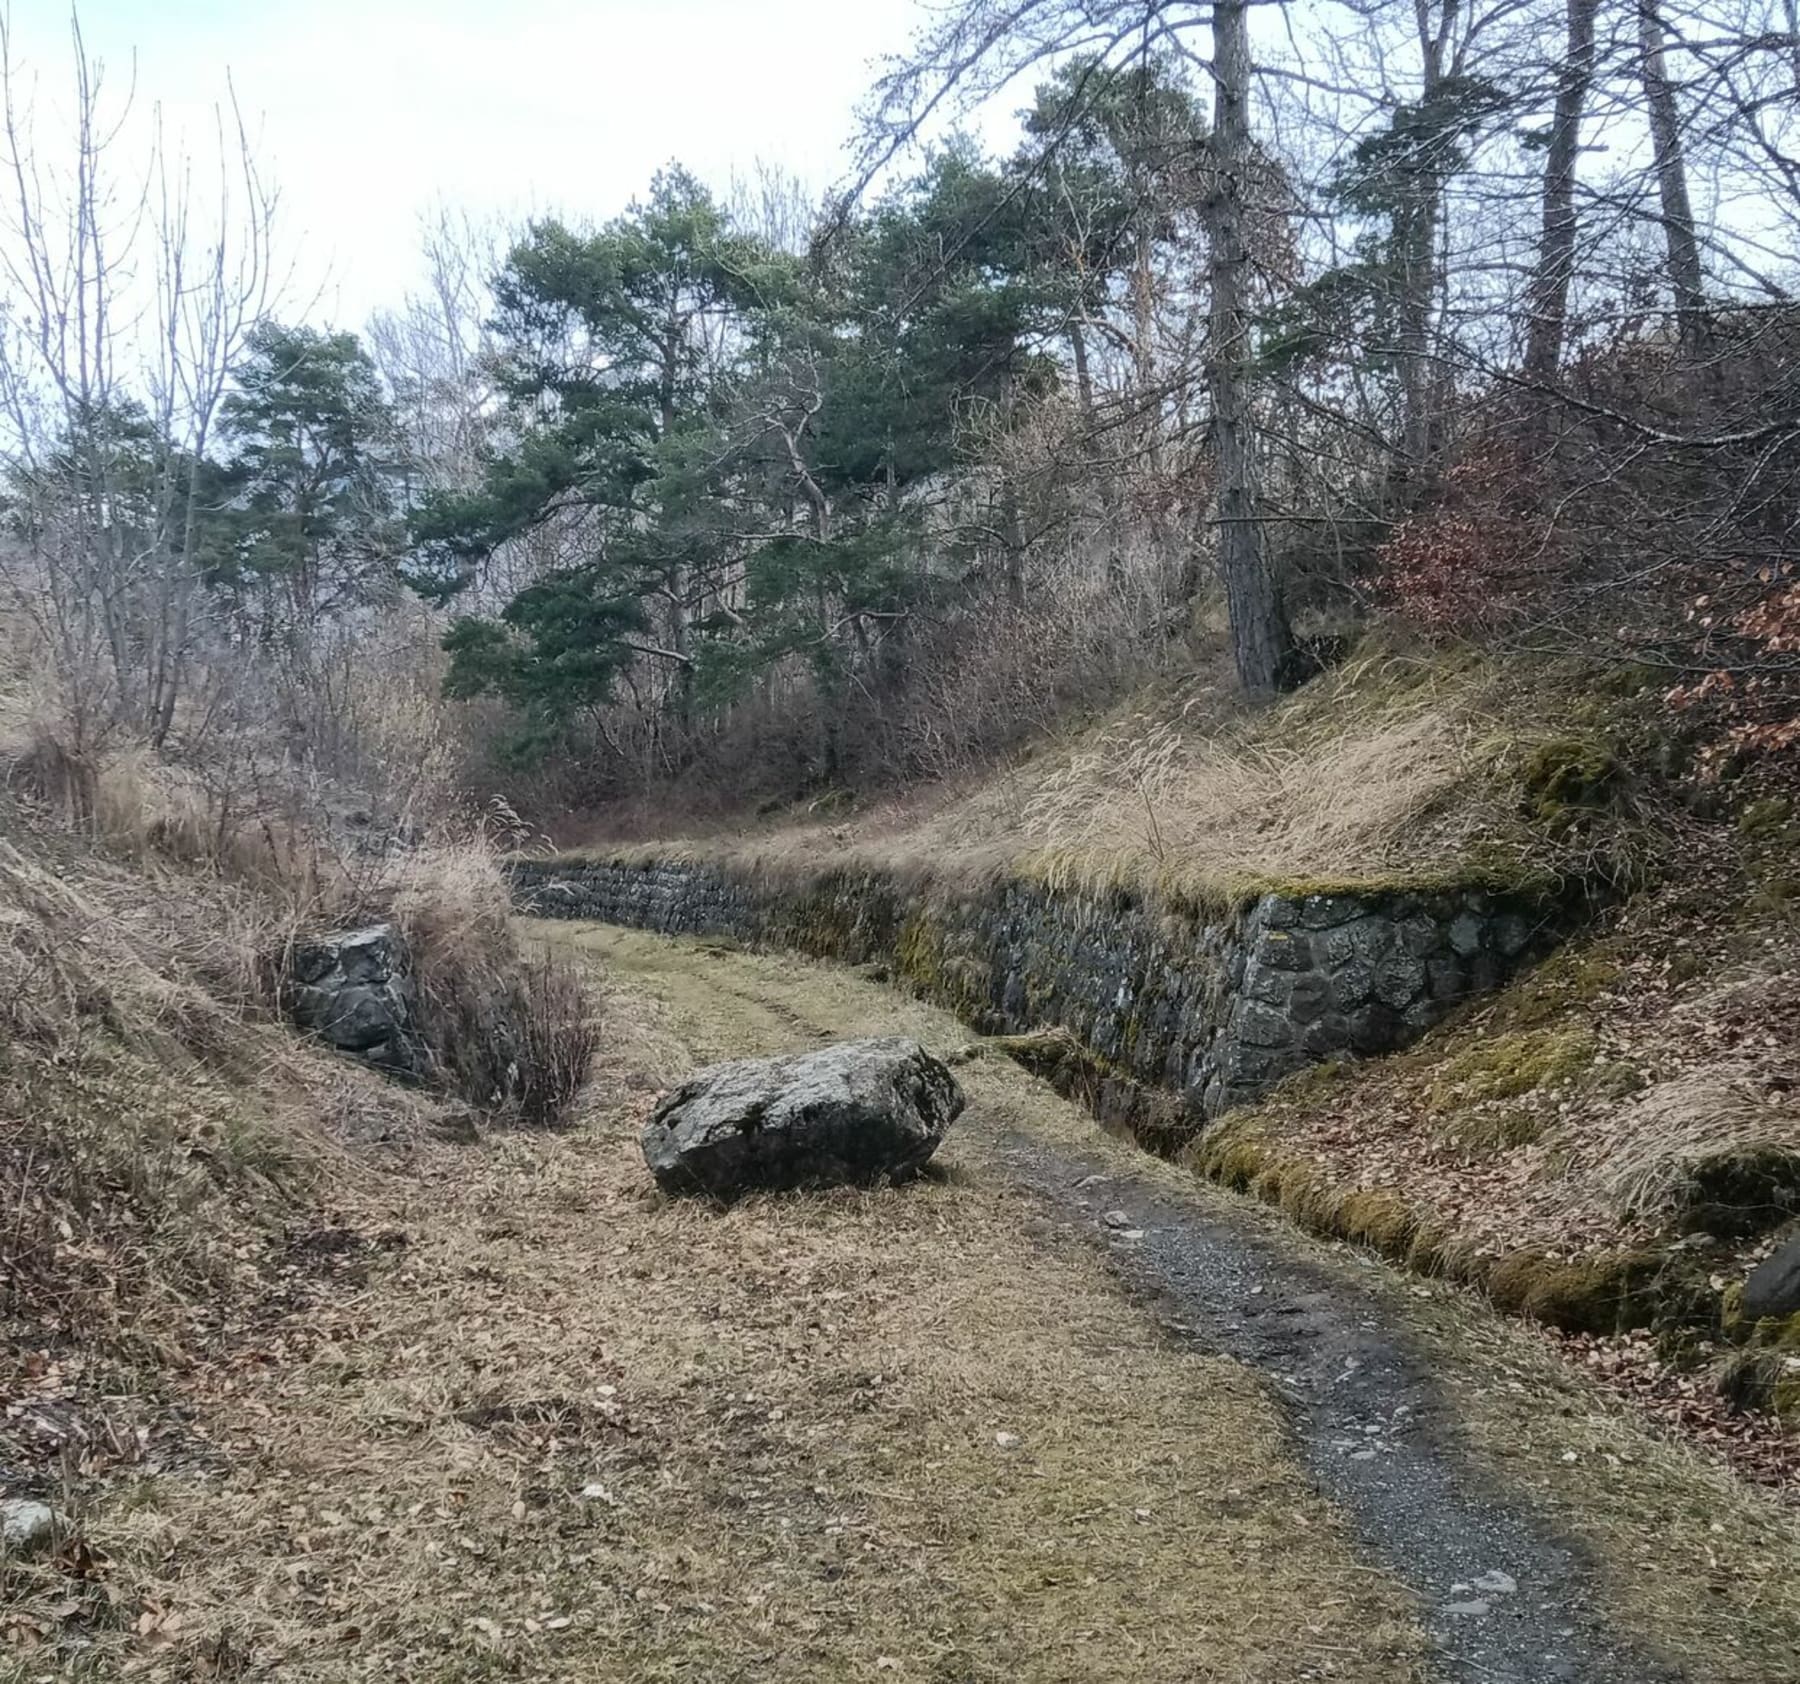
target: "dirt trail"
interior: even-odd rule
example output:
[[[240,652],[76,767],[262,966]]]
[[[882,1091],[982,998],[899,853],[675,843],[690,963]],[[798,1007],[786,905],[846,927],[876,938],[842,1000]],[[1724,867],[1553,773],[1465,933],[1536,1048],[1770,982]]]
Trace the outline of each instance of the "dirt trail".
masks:
[[[1242,1360],[1272,1384],[1287,1407],[1304,1462],[1325,1493],[1348,1512],[1366,1549],[1416,1593],[1441,1672],[1448,1678],[1524,1684],[1644,1684],[1679,1676],[1619,1643],[1595,1609],[1592,1589],[1569,1550],[1519,1507],[1483,1484],[1446,1431],[1454,1416],[1419,1358],[1390,1330],[1374,1300],[1292,1256],[1227,1213],[1204,1211],[1160,1195],[1129,1174],[1106,1174],[1097,1160],[1058,1153],[1015,1133],[1000,1142],[1000,1161],[1072,1219],[1092,1222],[1095,1203],[1105,1206],[1098,1230],[1113,1246],[1121,1273],[1140,1291],[1167,1308],[1167,1325],[1200,1348]]]
[[[1243,1361],[1273,1386],[1286,1406],[1305,1465],[1327,1494],[1349,1512],[1362,1545],[1417,1596],[1440,1676],[1509,1684],[1645,1684],[1675,1676],[1610,1635],[1593,1609],[1591,1591],[1569,1551],[1502,1497],[1483,1490],[1444,1430],[1449,1411],[1419,1360],[1383,1327],[1379,1307],[1365,1295],[1282,1250],[1227,1208],[1178,1201],[1098,1158],[1057,1149],[1026,1130],[1009,1129],[978,1102],[962,1127],[981,1154],[1041,1197],[1062,1221],[1083,1227],[1105,1248],[1136,1293],[1162,1308],[1164,1326],[1201,1350]],[[772,1039],[829,1036],[863,1024],[864,1003],[853,996],[811,1018],[795,1008],[793,993],[757,986],[756,972],[714,965],[694,973],[727,1020],[766,1014],[782,1028]]]
[[[1103,1249],[1133,1298],[1158,1313],[1163,1327],[1192,1348],[1242,1362],[1269,1386],[1284,1408],[1299,1456],[1320,1490],[1347,1514],[1362,1548],[1415,1595],[1435,1677],[1509,1684],[1636,1684],[1725,1676],[1725,1659],[1693,1670],[1651,1653],[1641,1621],[1607,1600],[1584,1551],[1471,1455],[1458,1418],[1459,1402],[1441,1383],[1429,1344],[1411,1336],[1392,1290],[1381,1296],[1313,1243],[1275,1227],[1259,1209],[1187,1180],[1090,1130],[1085,1144],[1070,1138],[1065,1108],[1018,1102],[1019,1075],[1003,1063],[963,1067],[974,1099],[961,1142],[1040,1198],[1057,1222]],[[758,1038],[769,1050],[810,1038],[892,1028],[898,1011],[915,1031],[955,1044],[968,1038],[939,1015],[804,962],[734,954],[609,932],[602,939],[613,961],[653,988],[675,976],[695,1049],[725,1055]]]

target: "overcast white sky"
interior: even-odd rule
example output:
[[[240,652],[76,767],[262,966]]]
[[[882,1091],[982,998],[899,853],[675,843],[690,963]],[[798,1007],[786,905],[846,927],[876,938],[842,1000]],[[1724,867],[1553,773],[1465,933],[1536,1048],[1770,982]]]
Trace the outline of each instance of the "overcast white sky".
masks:
[[[139,106],[161,101],[171,128],[207,123],[229,70],[266,167],[282,191],[282,242],[298,262],[296,293],[319,297],[313,315],[353,328],[416,282],[419,219],[439,201],[512,216],[550,209],[599,219],[619,211],[673,157],[718,186],[759,159],[781,163],[820,187],[838,178],[856,104],[880,55],[904,48],[927,11],[919,0],[81,0],[87,40],[123,80],[135,50]],[[68,0],[10,0],[16,53],[59,94],[68,68]]]

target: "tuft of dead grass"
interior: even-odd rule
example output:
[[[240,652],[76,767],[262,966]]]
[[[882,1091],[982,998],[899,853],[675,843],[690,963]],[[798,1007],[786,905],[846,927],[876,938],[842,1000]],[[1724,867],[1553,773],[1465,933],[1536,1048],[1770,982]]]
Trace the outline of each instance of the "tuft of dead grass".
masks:
[[[387,909],[408,948],[418,985],[419,1025],[439,1077],[449,1089],[499,1119],[531,1126],[556,1126],[566,1121],[588,1073],[598,1041],[598,1026],[582,983],[548,952],[522,953],[512,922],[509,890],[490,848],[465,841],[412,854],[399,868]]]
[[[1666,1227],[1685,1217],[1692,1202],[1697,1174],[1710,1164],[1733,1158],[1747,1163],[1768,1156],[1788,1156],[1800,1167],[1800,1110],[1791,1101],[1792,1087],[1771,1088],[1768,1071],[1752,1059],[1717,1058],[1657,1082],[1622,1105],[1597,1117],[1569,1147],[1570,1179],[1591,1180],[1600,1195],[1623,1220],[1638,1220]]]

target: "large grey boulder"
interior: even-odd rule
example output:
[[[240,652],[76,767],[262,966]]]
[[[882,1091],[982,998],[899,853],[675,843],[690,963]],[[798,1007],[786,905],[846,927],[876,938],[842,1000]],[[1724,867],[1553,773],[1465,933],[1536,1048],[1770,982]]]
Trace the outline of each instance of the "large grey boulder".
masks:
[[[405,944],[391,925],[379,925],[326,935],[296,946],[290,957],[283,994],[288,1011],[297,1025],[318,1035],[329,1044],[389,1072],[412,1076],[423,1072],[428,1058],[415,1026],[416,991]]]
[[[649,1168],[663,1189],[729,1198],[747,1192],[847,1183],[864,1185],[903,1179],[922,1168],[965,1105],[960,1088],[944,1064],[910,1039],[894,1037],[836,1043],[821,1050],[766,1059],[736,1061],[704,1069],[661,1101],[642,1133],[642,1148]]]
[[[1752,1272],[1746,1283],[1742,1306],[1743,1314],[1752,1319],[1783,1317],[1800,1311],[1800,1232],[1791,1236]]]

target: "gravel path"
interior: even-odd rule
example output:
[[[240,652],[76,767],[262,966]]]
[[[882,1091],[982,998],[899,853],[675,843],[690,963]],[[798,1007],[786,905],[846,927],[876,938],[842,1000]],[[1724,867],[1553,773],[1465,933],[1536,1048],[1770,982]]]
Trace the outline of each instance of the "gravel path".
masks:
[[[1003,1083],[971,1066],[971,1110],[958,1127],[957,1140],[1040,1202],[1047,1220],[1080,1232],[1108,1253],[1129,1294],[1191,1348],[1235,1359],[1262,1377],[1285,1408],[1301,1464],[1344,1513],[1372,1564],[1413,1591],[1433,1652],[1431,1671],[1454,1684],[1677,1684],[1685,1675],[1647,1657],[1603,1617],[1591,1574],[1581,1559],[1518,1499],[1482,1476],[1464,1448],[1453,1401],[1393,1312],[1256,1206],[1196,1191],[1186,1197],[1150,1159],[1139,1176],[1103,1141],[1091,1152],[1018,1125],[1031,1112],[1013,1084],[1030,1080],[1009,1066]],[[841,994],[818,986],[820,968],[750,960],[711,963],[665,944],[660,955],[703,988],[723,1019],[747,1014],[784,1040],[867,1033],[861,983],[844,976]],[[733,1022],[719,1049],[742,1053],[746,1026]],[[984,1088],[1004,1096],[997,1106],[980,1102]]]
[[[1445,1677],[1485,1684],[1656,1684],[1679,1677],[1644,1660],[1606,1631],[1593,1608],[1582,1568],[1570,1552],[1503,1499],[1478,1487],[1450,1440],[1448,1406],[1419,1361],[1385,1328],[1373,1300],[1289,1255],[1247,1220],[1241,1222],[1167,1198],[1142,1182],[1013,1132],[999,1141],[998,1156],[1017,1179],[1041,1195],[1060,1219],[1091,1229],[1133,1288],[1159,1306],[1170,1331],[1206,1350],[1230,1355],[1264,1373],[1287,1404],[1305,1462],[1325,1493],[1345,1508],[1374,1558],[1415,1590]]]

